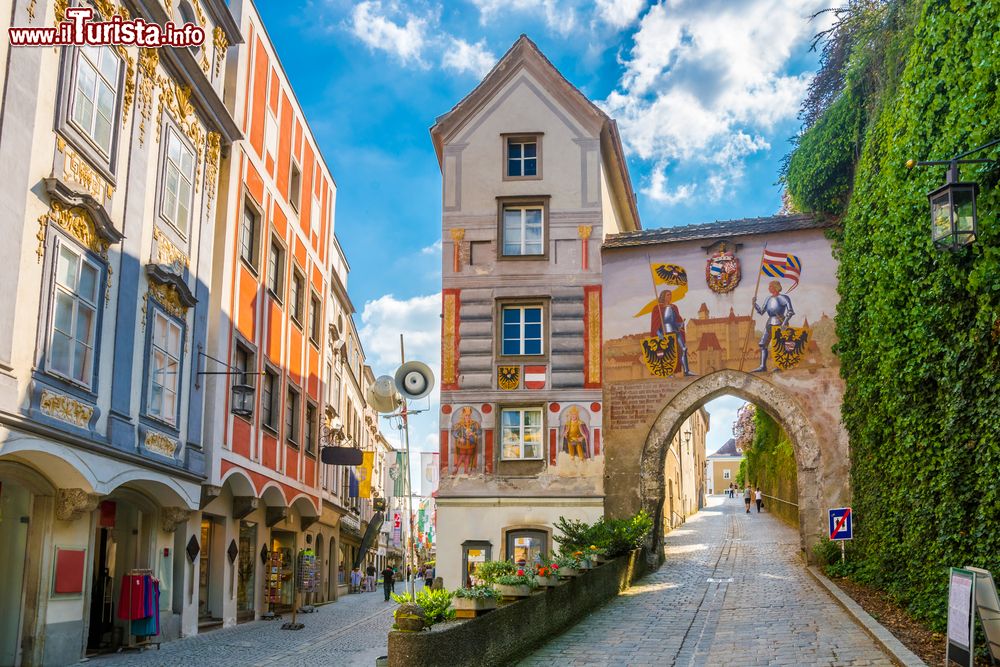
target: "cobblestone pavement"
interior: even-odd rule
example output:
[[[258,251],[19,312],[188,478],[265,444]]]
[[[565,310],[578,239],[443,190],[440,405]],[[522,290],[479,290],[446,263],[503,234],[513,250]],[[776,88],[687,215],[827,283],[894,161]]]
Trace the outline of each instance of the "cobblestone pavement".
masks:
[[[742,498],[730,499],[719,496],[710,498],[707,508],[668,535],[664,566],[539,649],[520,664],[527,666],[584,665],[680,666],[811,665],[852,666],[893,665],[891,660],[807,573],[800,558],[798,532],[766,513],[745,515]]]
[[[391,612],[397,606],[393,601],[385,602],[380,586],[377,592],[343,596],[336,602],[318,607],[315,613],[297,615],[305,627],[297,631],[281,630],[281,624],[292,619],[289,613],[280,621],[256,621],[162,644],[160,650],[152,649],[137,653],[121,653],[90,659],[89,664],[98,667],[214,667],[218,666],[269,667],[374,666],[376,658],[387,654],[387,634],[392,623]],[[404,593],[404,585],[400,581],[396,586],[396,593]]]

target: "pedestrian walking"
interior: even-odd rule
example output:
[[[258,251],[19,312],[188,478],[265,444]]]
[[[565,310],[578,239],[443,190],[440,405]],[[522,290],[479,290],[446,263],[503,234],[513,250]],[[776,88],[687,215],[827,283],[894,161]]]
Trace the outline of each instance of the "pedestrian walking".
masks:
[[[375,576],[377,571],[373,563],[370,563],[367,568],[366,572],[367,576],[367,589],[370,593],[375,591]]]
[[[356,567],[352,569],[350,577],[350,592],[355,593],[360,592],[361,576],[360,568]]]
[[[755,496],[757,512],[760,513],[762,505],[762,493],[758,485],[755,492]]]
[[[750,485],[747,485],[744,490],[744,500],[746,509],[746,513],[750,513],[751,497],[752,491]]]
[[[385,601],[390,601],[390,594],[393,590],[394,584],[394,570],[388,564],[381,572],[383,579],[383,589]]]
[[[425,586],[429,589],[431,589],[433,585],[434,575],[434,566],[426,567],[424,574]]]

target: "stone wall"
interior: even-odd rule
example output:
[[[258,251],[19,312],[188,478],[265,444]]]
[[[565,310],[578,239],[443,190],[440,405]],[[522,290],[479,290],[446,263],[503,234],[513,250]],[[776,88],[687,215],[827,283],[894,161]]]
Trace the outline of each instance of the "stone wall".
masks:
[[[635,550],[629,554],[602,565],[580,577],[569,579],[556,588],[536,593],[529,598],[508,604],[475,619],[438,624],[429,631],[414,633],[395,631],[389,632],[388,649],[389,667],[431,667],[435,665],[489,666],[509,664],[564,630],[603,603],[619,594],[647,572],[642,550]]]

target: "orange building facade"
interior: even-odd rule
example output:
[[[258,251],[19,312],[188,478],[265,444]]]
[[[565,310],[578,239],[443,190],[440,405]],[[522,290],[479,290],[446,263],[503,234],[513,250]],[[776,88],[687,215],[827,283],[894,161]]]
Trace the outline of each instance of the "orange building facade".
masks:
[[[210,324],[206,370],[229,374],[208,375],[207,440],[212,449],[209,480],[202,493],[201,618],[203,626],[251,620],[270,610],[282,611],[296,604],[293,574],[301,550],[315,550],[323,571],[322,545],[331,543],[317,525],[322,511],[318,451],[328,378],[322,378],[327,331],[325,309],[331,287],[328,270],[333,231],[336,186],[256,10],[250,2],[231,3],[247,43],[227,65],[226,101],[245,137],[223,161],[220,178],[225,199],[219,202],[212,287],[212,311],[221,315]],[[252,414],[233,414],[233,384],[253,386]],[[270,553],[266,569],[259,554],[266,548]],[[228,594],[234,577],[236,596]],[[281,577],[270,576],[277,565]]]

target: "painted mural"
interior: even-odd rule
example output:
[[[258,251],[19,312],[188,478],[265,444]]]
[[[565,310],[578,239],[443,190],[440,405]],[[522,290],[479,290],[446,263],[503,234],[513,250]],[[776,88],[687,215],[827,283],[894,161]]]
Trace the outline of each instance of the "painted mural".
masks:
[[[451,430],[451,435],[454,452],[454,460],[453,473],[458,474],[460,470],[467,475],[478,471],[478,454],[482,446],[482,421],[480,413],[470,406],[463,406],[454,413]]]
[[[738,242],[728,239],[706,246],[690,243],[662,244],[604,254],[605,283],[604,370],[606,383],[656,378],[671,379],[692,378],[725,368],[763,374],[807,371],[835,365],[833,316],[837,299],[834,261],[828,241],[820,235],[791,232],[783,237],[745,237]]]

